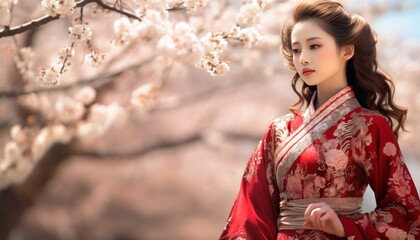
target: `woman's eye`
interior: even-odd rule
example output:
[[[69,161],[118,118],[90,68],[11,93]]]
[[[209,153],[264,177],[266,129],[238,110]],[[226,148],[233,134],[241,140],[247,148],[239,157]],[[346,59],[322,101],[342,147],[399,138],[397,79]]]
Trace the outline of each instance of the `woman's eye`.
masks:
[[[292,49],[292,52],[295,54],[300,52],[300,50],[298,49]]]
[[[316,44],[312,44],[310,47],[310,49],[316,49],[320,47],[320,45]]]

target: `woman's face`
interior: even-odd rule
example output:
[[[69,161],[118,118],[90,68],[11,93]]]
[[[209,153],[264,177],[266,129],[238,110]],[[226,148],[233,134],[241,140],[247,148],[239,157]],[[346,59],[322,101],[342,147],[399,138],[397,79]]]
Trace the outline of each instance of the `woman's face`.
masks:
[[[296,23],[292,31],[291,36],[293,55],[293,62],[296,70],[306,84],[312,86],[314,85],[335,86],[339,83],[346,83],[345,70],[345,64],[346,60],[342,51],[338,49],[333,37],[323,30],[315,20],[307,20]]]

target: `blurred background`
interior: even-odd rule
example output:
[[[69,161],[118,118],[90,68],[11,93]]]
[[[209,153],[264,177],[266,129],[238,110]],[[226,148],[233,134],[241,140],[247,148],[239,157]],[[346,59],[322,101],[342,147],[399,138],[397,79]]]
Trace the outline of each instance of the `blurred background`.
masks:
[[[280,27],[295,1],[270,1],[269,8],[263,13],[257,28],[269,38],[268,44],[253,48],[244,48],[233,42],[223,56],[230,61],[230,71],[224,76],[214,77],[180,59],[173,62],[153,107],[145,111],[137,111],[129,106],[131,90],[162,75],[162,60],[156,59],[147,66],[126,70],[111,80],[89,82],[98,92],[98,101],[104,104],[118,103],[128,109],[129,115],[122,119],[120,126],[112,128],[93,140],[82,140],[53,148],[45,155],[59,163],[39,172],[45,179],[35,192],[11,186],[0,193],[0,205],[8,209],[8,214],[0,214],[0,223],[4,225],[14,218],[8,240],[33,239],[120,239],[145,239],[149,240],[170,239],[217,239],[223,228],[239,188],[239,183],[250,154],[273,119],[288,112],[288,106],[297,99],[290,87],[291,73],[285,66],[278,48]],[[420,2],[413,0],[375,0],[365,1],[347,0],[342,2],[349,12],[356,12],[367,18],[379,36],[378,51],[380,66],[395,78],[397,103],[408,108],[407,131],[400,136],[399,143],[416,185],[420,187],[420,175],[415,173],[420,166],[419,112],[420,108],[420,32],[416,26],[420,19]],[[18,72],[13,64],[13,53],[10,49],[14,41],[22,43],[29,37],[25,34],[10,38],[0,38],[0,89],[1,147],[10,139],[10,127],[28,120],[19,106],[20,97],[9,93],[20,92]],[[87,79],[100,73],[159,52],[154,46],[147,48],[139,43],[117,50],[110,50],[109,43],[114,34],[110,28],[114,17],[87,17],[94,34],[93,43],[106,54],[120,57],[105,68],[95,69],[81,66],[77,56],[69,75],[62,80],[64,85],[82,79]],[[232,1],[209,1],[202,11],[188,16],[182,13],[177,17],[210,31],[227,31],[226,26],[233,24],[235,15],[244,2]],[[35,67],[46,66],[66,42],[66,28],[71,20],[60,19],[40,27],[30,41],[36,55]],[[43,15],[39,2],[21,1],[15,7],[14,26]],[[78,87],[37,92],[36,83],[26,83],[25,90],[36,91],[38,98],[53,102],[61,95],[74,95]],[[220,16],[211,22],[199,16],[221,10]],[[369,192],[364,205],[365,211],[374,208],[374,200]],[[9,18],[3,15],[2,24]],[[8,198],[11,194],[20,198]]]

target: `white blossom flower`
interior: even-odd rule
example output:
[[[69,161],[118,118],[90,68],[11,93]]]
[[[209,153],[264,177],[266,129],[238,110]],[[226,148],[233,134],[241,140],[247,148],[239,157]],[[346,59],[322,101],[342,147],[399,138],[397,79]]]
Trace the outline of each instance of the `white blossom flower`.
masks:
[[[70,46],[71,47],[66,47],[62,48],[59,52],[59,60],[65,61],[63,60],[67,59],[72,58],[74,54],[74,48]]]
[[[216,52],[212,52],[202,57],[198,63],[195,65],[200,68],[204,69],[208,72],[213,76],[220,76],[226,74],[230,69],[230,68],[227,61],[221,61],[218,54]]]
[[[36,136],[34,139],[31,149],[33,161],[37,161],[44,156],[44,155],[51,145],[51,139],[49,135],[50,135],[48,127],[43,127],[40,131]]]
[[[32,72],[33,64],[34,53],[31,47],[24,47],[19,50],[18,54],[14,58],[16,65],[17,68],[22,75],[25,80],[31,80],[35,75],[33,71]]]
[[[38,74],[38,76],[37,81],[40,86],[48,88],[58,86],[60,81],[61,75],[60,70],[53,67],[51,67],[48,69],[41,68]]]
[[[73,41],[86,41],[90,40],[92,36],[92,32],[87,22],[82,22],[84,23],[79,23],[72,26],[68,28],[68,32]]]
[[[193,12],[198,10],[206,6],[208,1],[209,0],[185,0],[184,3],[184,7],[186,7],[188,13],[189,12]]]
[[[243,29],[236,27],[232,28],[229,34],[229,37],[236,39],[242,42],[242,43],[245,47],[250,48],[256,45],[261,42],[263,38],[260,34],[257,29],[253,28],[241,28]]]
[[[205,51],[207,52],[218,51],[216,52],[221,52],[227,47],[228,43],[225,38],[225,34],[222,34],[214,33],[211,32],[207,34],[201,41]]]
[[[11,136],[14,141],[20,144],[21,144],[27,141],[28,139],[28,137],[24,129],[19,125],[14,125],[11,129]]]
[[[74,98],[78,101],[84,104],[85,105],[89,105],[95,100],[96,96],[96,90],[93,88],[89,86],[85,86],[87,87],[84,87],[77,92]]]
[[[50,126],[50,132],[52,137],[52,141],[55,143],[59,143],[64,144],[71,142],[70,141],[73,137],[73,135],[64,125],[60,124],[57,124]]]
[[[66,129],[63,125],[59,124],[47,126],[40,130],[40,131],[36,136],[34,140],[31,148],[32,156],[33,161],[37,161],[43,157],[53,144],[58,143],[67,143],[71,140],[73,136],[71,132]]]
[[[157,48],[166,54],[172,57],[183,57],[188,60],[192,62],[196,62],[205,50],[202,45],[198,39],[192,28],[188,23],[184,22],[179,22],[162,37],[157,44]]]
[[[77,136],[82,139],[89,140],[93,139],[105,133],[110,127],[119,125],[124,124],[127,118],[127,114],[123,108],[116,104],[107,105],[95,104],[91,107],[87,121],[80,122],[77,127]]]
[[[133,38],[133,25],[127,17],[123,17],[114,21],[114,23],[113,27],[114,31],[117,35],[117,38],[112,41],[112,44],[116,46],[122,46],[126,44],[132,40]]]
[[[68,97],[63,97],[59,99],[58,99],[55,104],[55,109],[57,113],[57,118],[64,123],[71,123],[80,120],[85,112],[85,108],[84,108],[83,104]]]
[[[103,63],[105,58],[105,54],[100,53],[97,51],[93,49],[91,49],[89,53],[87,55],[86,54],[84,59],[93,67],[98,67]]]
[[[54,17],[55,16],[60,15],[60,17],[72,14],[74,13],[74,9],[76,4],[74,0],[42,0],[41,4],[44,12]]]
[[[134,90],[131,95],[131,104],[135,107],[141,111],[148,111],[153,105],[155,103],[158,91],[159,88],[155,84],[151,83],[148,83]]]
[[[8,0],[0,0],[0,13],[5,13],[10,11],[10,5],[9,7],[10,1]]]
[[[4,188],[11,185],[18,184],[22,183],[29,175],[32,171],[34,166],[34,163],[27,158],[21,158],[23,159],[15,160],[6,160],[1,162],[0,165],[0,189]]]
[[[257,2],[254,1],[254,2],[243,5],[240,9],[238,14],[237,14],[235,18],[238,25],[242,27],[250,27],[254,25],[260,21],[260,17],[262,12],[262,10],[260,6]]]
[[[146,14],[144,13],[148,10],[153,10],[157,11],[161,14],[167,16],[168,13],[167,12],[168,5],[167,4],[167,0],[135,0],[136,6],[135,14],[139,15],[141,16]]]
[[[4,158],[5,160],[16,161],[20,160],[22,153],[22,152],[18,145],[15,141],[10,141],[8,142],[7,142],[4,148]],[[2,167],[5,168],[5,166]]]

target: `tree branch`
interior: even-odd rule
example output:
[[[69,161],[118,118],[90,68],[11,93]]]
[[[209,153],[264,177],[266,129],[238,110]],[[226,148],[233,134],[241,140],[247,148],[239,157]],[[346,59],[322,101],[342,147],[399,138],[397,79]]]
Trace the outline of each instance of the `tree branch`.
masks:
[[[37,28],[50,22],[56,20],[60,18],[60,16],[53,17],[48,15],[31,21],[18,26],[13,27],[7,26],[0,30],[0,38],[13,36],[27,31],[31,29]],[[103,8],[115,12],[119,13],[128,17],[134,19],[141,21],[141,18],[132,13],[114,7],[107,4],[101,0],[82,0],[77,2],[75,8],[83,7],[88,4],[94,2]]]
[[[72,154],[72,156],[87,157],[96,159],[113,158],[128,158],[139,157],[147,154],[151,152],[165,149],[174,148],[189,144],[196,142],[202,141],[206,142],[206,133],[196,132],[196,133],[183,139],[168,140],[164,140],[143,148],[139,148],[132,151],[109,151],[107,152],[93,151],[90,149],[84,149],[80,147],[76,148]],[[260,140],[260,136],[256,136],[247,134],[231,132],[223,132],[225,133],[220,133],[224,138],[228,138],[234,141],[243,140],[247,140],[257,142]]]
[[[127,71],[138,68],[151,62],[156,56],[152,56],[139,63],[131,65],[127,67],[112,73],[101,75],[96,76],[91,78],[81,80],[67,85],[63,85],[59,87],[51,88],[41,88],[29,91],[4,91],[0,92],[0,97],[14,98],[31,93],[52,92],[56,92],[71,89],[71,88],[86,84],[92,84],[96,82],[102,82],[99,86],[93,88],[98,88],[102,85],[117,78],[120,75]]]
[[[12,27],[6,26],[1,30],[0,31],[0,38],[13,36],[27,31],[32,29],[37,28],[50,22],[56,20],[60,18],[60,16],[57,16],[53,17],[48,15],[31,21],[18,26]],[[82,0],[78,2],[77,1],[75,8],[81,7],[89,3],[94,2],[99,0]]]

